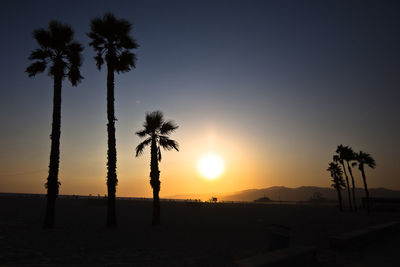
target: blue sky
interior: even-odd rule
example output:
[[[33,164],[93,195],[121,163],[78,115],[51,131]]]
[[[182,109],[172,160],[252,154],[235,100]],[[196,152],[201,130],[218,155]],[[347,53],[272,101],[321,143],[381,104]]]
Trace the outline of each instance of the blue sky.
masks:
[[[31,33],[34,29],[47,26],[51,18],[69,24],[75,29],[75,39],[85,45],[82,73],[85,78],[78,87],[71,87],[66,80],[63,85],[61,154],[61,180],[66,182],[66,194],[78,187],[87,188],[82,193],[96,193],[105,189],[106,109],[106,73],[96,70],[93,51],[87,44],[90,19],[110,11],[134,24],[132,35],[140,45],[136,52],[138,58],[136,70],[116,76],[117,151],[121,185],[126,184],[124,195],[148,194],[148,174],[146,158],[135,159],[132,153],[139,140],[133,133],[140,128],[146,112],[159,109],[181,126],[175,137],[181,143],[182,151],[178,154],[168,153],[164,169],[171,165],[166,178],[191,175],[191,171],[172,174],[173,170],[189,168],[183,158],[196,157],[188,151],[197,151],[194,142],[212,134],[216,144],[239,151],[235,159],[221,148],[220,153],[232,162],[241,162],[251,170],[250,178],[236,178],[229,182],[229,176],[247,172],[239,170],[228,172],[219,183],[209,184],[177,178],[180,187],[176,191],[172,185],[165,191],[170,193],[203,192],[216,192],[279,185],[293,186],[308,185],[329,186],[329,175],[325,170],[337,145],[341,143],[372,153],[379,167],[371,173],[370,184],[375,187],[389,187],[399,189],[399,137],[400,33],[399,4],[393,1],[297,1],[3,1],[0,13],[0,29],[2,34],[0,72],[2,76],[0,105],[2,126],[1,137],[0,186],[6,191],[42,191],[48,163],[52,89],[52,79],[44,73],[30,80],[24,71],[29,62],[27,58],[36,45]]]

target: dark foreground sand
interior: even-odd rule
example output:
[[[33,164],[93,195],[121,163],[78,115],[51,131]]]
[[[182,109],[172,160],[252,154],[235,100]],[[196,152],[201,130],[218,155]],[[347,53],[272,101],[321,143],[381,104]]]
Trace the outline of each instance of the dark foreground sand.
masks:
[[[400,239],[400,235],[396,234],[383,240],[374,240],[365,248],[347,252],[336,252],[328,249],[328,237],[337,234],[381,223],[400,220],[400,214],[395,212],[390,213],[376,212],[368,215],[364,212],[352,213],[340,213],[335,207],[315,205],[286,205],[198,203],[170,202],[162,202],[162,226],[151,227],[151,201],[117,200],[118,228],[110,230],[105,228],[106,208],[102,201],[90,201],[86,199],[57,199],[56,230],[41,230],[45,205],[45,200],[41,198],[0,197],[0,264],[13,265],[25,264],[40,265],[86,265],[122,264],[140,266],[191,266],[231,266],[235,260],[243,258],[267,251],[269,246],[270,224],[279,224],[290,228],[291,246],[311,245],[317,247],[321,266],[368,266],[375,266],[382,256],[386,257],[386,266],[397,266],[395,257]]]

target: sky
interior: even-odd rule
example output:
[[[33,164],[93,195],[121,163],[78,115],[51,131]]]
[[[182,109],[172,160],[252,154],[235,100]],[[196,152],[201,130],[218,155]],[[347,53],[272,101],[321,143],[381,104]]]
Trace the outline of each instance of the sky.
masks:
[[[377,162],[376,170],[366,169],[369,187],[382,187],[400,190],[400,118],[400,74],[400,5],[394,1],[203,1],[14,1],[3,0],[0,11],[0,30],[2,37],[0,53],[1,92],[0,173],[0,192],[44,193],[49,161],[53,82],[45,72],[30,79],[24,71],[29,64],[28,55],[37,45],[32,36],[33,30],[44,27],[53,19],[69,24],[75,30],[75,39],[84,45],[82,73],[84,80],[75,88],[65,79],[63,83],[60,168],[61,194],[102,195],[106,193],[106,159],[107,143],[106,120],[106,70],[97,70],[87,35],[91,19],[110,12],[133,23],[131,35],[138,43],[136,69],[115,76],[115,95],[117,152],[118,196],[150,197],[152,192],[149,183],[149,150],[140,158],[135,158],[135,148],[141,139],[133,134],[141,128],[147,111],[162,110],[166,119],[175,121],[180,127],[171,137],[180,143],[180,151],[164,151],[161,163],[161,197],[183,194],[215,194],[275,186],[295,187],[308,185],[328,187],[331,183],[327,168],[338,145],[343,144],[370,153]],[[225,163],[225,170],[216,180],[205,179],[197,170],[197,163],[202,156],[209,153],[219,155]],[[356,187],[363,187],[360,171],[354,170]]]

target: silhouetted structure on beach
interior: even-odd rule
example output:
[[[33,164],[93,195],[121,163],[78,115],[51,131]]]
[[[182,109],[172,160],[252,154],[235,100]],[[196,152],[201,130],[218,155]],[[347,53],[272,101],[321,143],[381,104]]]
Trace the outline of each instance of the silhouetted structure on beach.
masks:
[[[117,159],[116,150],[115,124],[114,97],[114,73],[126,72],[130,71],[132,67],[135,68],[136,55],[129,50],[138,48],[138,45],[134,39],[129,36],[132,27],[131,23],[123,19],[117,19],[112,13],[107,13],[102,17],[96,18],[91,21],[91,31],[87,34],[92,40],[89,45],[93,47],[97,54],[95,57],[97,67],[100,70],[105,61],[107,65],[107,117],[108,121],[107,128],[108,136],[107,167],[107,190],[108,194],[107,215],[107,227],[116,227],[116,215],[115,206],[116,188],[118,181],[116,171],[116,163]]]
[[[332,178],[332,182],[333,182],[331,186],[337,191],[339,206],[340,210],[343,211],[342,198],[341,194],[341,190],[343,190],[345,186],[345,183],[343,177],[343,172],[341,168],[337,163],[333,162],[330,162],[327,171],[331,172],[330,173]]]
[[[272,202],[272,200],[264,195],[264,196],[255,200],[254,201],[254,202],[259,203],[265,203]]]
[[[368,212],[370,211],[369,200],[369,193],[366,178],[364,167],[364,165],[365,165],[373,169],[377,166],[376,165],[375,161],[371,156],[371,155],[362,151],[361,151],[356,155],[355,160],[357,161],[353,163],[353,167],[358,165],[358,167],[362,175],[364,186],[366,197],[366,205]]]
[[[79,69],[81,65],[81,53],[84,49],[80,44],[73,40],[74,33],[71,27],[56,21],[50,21],[48,29],[41,28],[34,31],[33,35],[40,47],[32,51],[28,59],[34,61],[26,70],[29,76],[32,77],[39,73],[42,73],[49,65],[49,76],[53,77],[54,81],[53,112],[51,137],[51,147],[49,169],[49,174],[45,185],[47,189],[47,200],[44,224],[44,228],[51,228],[54,226],[55,208],[55,202],[59,192],[60,183],[58,179],[60,150],[59,152],[61,128],[61,111],[62,81],[66,76],[74,87],[81,81],[82,77]]]
[[[160,206],[159,202],[160,180],[160,173],[158,163],[161,159],[161,147],[167,150],[176,149],[174,150],[179,151],[178,143],[175,140],[169,139],[169,135],[177,129],[178,125],[171,121],[164,121],[163,114],[161,111],[154,111],[146,114],[146,119],[143,125],[144,129],[135,133],[141,138],[148,137],[136,147],[136,158],[143,153],[145,147],[149,145],[151,146],[151,162],[150,183],[153,190],[153,211],[152,224],[156,225],[160,224]]]

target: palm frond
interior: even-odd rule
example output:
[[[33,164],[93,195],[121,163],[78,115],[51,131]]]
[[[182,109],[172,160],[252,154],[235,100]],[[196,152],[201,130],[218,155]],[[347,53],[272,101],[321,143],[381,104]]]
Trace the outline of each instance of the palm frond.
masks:
[[[77,86],[78,82],[79,84],[83,78],[81,75],[80,71],[78,67],[74,66],[75,67],[71,67],[67,75],[72,85],[73,86]]]
[[[42,73],[46,68],[46,62],[44,61],[37,61],[28,66],[27,69],[24,71],[27,72],[29,77],[32,77],[39,73]]]
[[[164,123],[163,123],[160,129],[160,134],[164,135],[168,135],[172,133],[174,131],[180,127],[172,121],[168,121]]]
[[[30,77],[42,72],[45,70],[48,63],[52,63],[49,69],[49,76],[59,75],[63,78],[67,76],[71,82],[73,86],[76,86],[79,81],[83,78],[80,73],[79,69],[82,64],[82,58],[81,53],[83,50],[83,46],[77,42],[73,41],[74,32],[70,26],[54,20],[50,22],[47,30],[42,28],[34,31],[33,34],[38,43],[41,48],[32,51],[29,57],[30,60],[37,60],[28,67],[26,71]]]
[[[164,136],[160,136],[159,140],[160,146],[167,150],[176,149],[174,150],[179,151],[179,145],[175,140],[169,139],[170,138]]]
[[[104,45],[106,41],[96,32],[95,33],[92,29],[92,32],[87,33],[87,36],[92,40],[89,44],[89,46],[92,46],[95,50],[97,52],[102,52],[104,49]]]
[[[101,70],[101,66],[104,64],[104,60],[101,54],[102,53],[98,53],[94,58],[96,62],[96,67],[97,65],[98,70]]]
[[[375,161],[370,154],[366,153],[362,151],[361,150],[358,156],[360,162],[361,161],[368,166],[373,169],[376,167],[376,163]]]
[[[135,134],[142,138],[146,136],[147,133],[148,135],[148,132],[146,130],[142,130],[135,133]]]
[[[76,42],[73,42],[69,44],[67,48],[67,57],[71,65],[79,67],[82,65],[82,57],[81,53],[84,49],[82,45]]]
[[[49,32],[43,28],[38,29],[33,31],[33,36],[36,40],[42,49],[47,49],[51,47],[51,39],[50,32]]]
[[[164,122],[163,115],[164,114],[160,111],[154,111],[150,113],[146,113],[146,120],[144,124],[145,129],[149,132],[154,132],[158,131]]]
[[[126,50],[124,51],[123,51],[117,59],[115,69],[118,73],[121,72],[126,72],[131,70],[131,67],[135,68],[136,55]]]
[[[64,49],[66,44],[70,43],[73,39],[74,32],[73,32],[72,28],[68,25],[55,20],[51,20],[49,24],[49,28],[51,39],[51,47],[54,49],[58,50],[62,50]]]
[[[28,59],[31,60],[37,60],[44,61],[49,58],[51,57],[51,56],[48,49],[36,49],[32,51]]]
[[[335,188],[336,190],[340,190],[343,189],[344,184],[345,185],[343,177],[343,172],[341,168],[337,163],[333,162],[329,163],[328,169],[326,170],[329,171],[331,175],[333,184],[331,186]]]
[[[104,16],[95,18],[91,21],[91,31],[87,35],[91,40],[90,44],[98,54],[95,58],[97,67],[100,69],[104,61],[101,54],[105,53],[105,59],[113,68],[116,72],[126,72],[135,67],[136,55],[128,51],[132,49],[138,48],[138,45],[134,39],[129,36],[132,27],[131,23],[123,19],[118,19],[111,13],[106,13]]]
[[[140,156],[143,152],[144,148],[151,143],[152,139],[150,138],[149,138],[145,140],[139,144],[136,148],[136,157]]]
[[[333,157],[333,161],[336,162],[338,162],[342,164],[343,161],[341,159],[339,155],[334,155]]]
[[[163,113],[160,111],[155,111],[150,113],[146,113],[146,119],[143,125],[144,129],[134,133],[140,137],[150,136],[136,147],[136,156],[140,155],[143,151],[144,147],[149,144],[154,140],[156,143],[151,145],[156,145],[157,150],[152,152],[156,152],[158,161],[160,162],[162,158],[161,147],[167,150],[175,149],[175,150],[179,151],[179,145],[177,141],[171,139],[170,140],[168,136],[160,134],[162,126],[164,132],[170,132],[178,127],[170,121],[166,122],[164,127]]]
[[[356,160],[357,155],[353,150],[351,147],[340,144],[337,148],[336,153],[338,153],[340,160],[349,161],[347,162],[351,161]]]
[[[120,39],[118,43],[117,44],[117,48],[120,49],[127,49],[127,50],[131,49],[135,49],[139,48],[139,46],[136,41],[136,40],[130,37],[129,35],[129,31],[125,34],[120,36]]]

